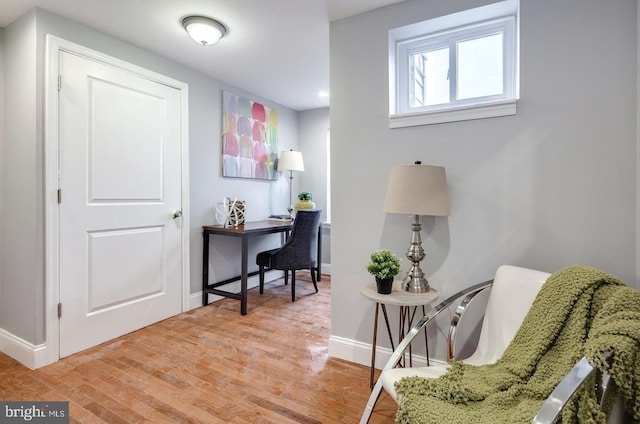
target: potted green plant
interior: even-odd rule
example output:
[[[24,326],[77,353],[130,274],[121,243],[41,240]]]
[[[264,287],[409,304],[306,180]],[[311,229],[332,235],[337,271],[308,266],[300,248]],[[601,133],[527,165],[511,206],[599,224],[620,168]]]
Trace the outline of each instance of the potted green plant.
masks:
[[[395,276],[400,272],[400,260],[397,256],[387,249],[371,252],[370,261],[366,268],[368,272],[375,277],[378,293],[383,294],[391,294],[393,282]]]
[[[295,206],[296,210],[307,209],[313,209],[315,208],[315,204],[312,200],[312,193],[308,191],[303,191],[298,194],[298,201]]]

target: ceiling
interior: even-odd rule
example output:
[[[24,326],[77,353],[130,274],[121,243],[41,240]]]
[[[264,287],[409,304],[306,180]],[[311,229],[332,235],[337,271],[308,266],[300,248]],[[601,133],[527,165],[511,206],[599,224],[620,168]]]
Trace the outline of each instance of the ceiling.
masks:
[[[0,27],[6,26],[34,7],[39,7],[190,67],[214,78],[290,108],[299,111],[329,106],[329,98],[319,96],[319,92],[329,93],[329,22],[398,2],[403,0],[137,0],[0,0]],[[182,18],[189,15],[204,15],[221,21],[229,28],[228,34],[215,45],[203,47],[190,39],[180,24]]]

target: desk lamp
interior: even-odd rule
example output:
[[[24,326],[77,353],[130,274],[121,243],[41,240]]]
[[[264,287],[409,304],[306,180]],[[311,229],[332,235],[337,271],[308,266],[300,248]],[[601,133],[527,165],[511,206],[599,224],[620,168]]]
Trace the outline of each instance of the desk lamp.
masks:
[[[282,151],[279,158],[277,168],[278,171],[289,171],[289,195],[290,199],[288,211],[291,216],[293,211],[292,198],[292,189],[293,171],[304,171],[304,166],[302,154],[303,153],[291,150],[287,151]]]
[[[412,265],[403,281],[403,286],[406,291],[417,293],[427,293],[430,289],[429,284],[420,267],[420,262],[425,256],[421,240],[421,233],[420,215],[437,216],[447,216],[449,212],[449,202],[447,188],[445,168],[440,166],[422,165],[419,160],[413,165],[406,165],[394,166],[391,171],[384,206],[384,212],[414,215],[414,220],[411,225],[412,233],[411,243],[406,255]]]

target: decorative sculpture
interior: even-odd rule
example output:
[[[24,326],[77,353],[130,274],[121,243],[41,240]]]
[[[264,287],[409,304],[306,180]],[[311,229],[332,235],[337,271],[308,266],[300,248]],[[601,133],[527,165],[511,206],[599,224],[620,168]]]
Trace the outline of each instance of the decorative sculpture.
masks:
[[[237,227],[244,224],[245,220],[245,206],[244,201],[239,200],[236,198],[232,199],[227,197],[221,202],[216,205],[216,213],[215,217],[217,222],[225,226],[229,225],[230,226]]]

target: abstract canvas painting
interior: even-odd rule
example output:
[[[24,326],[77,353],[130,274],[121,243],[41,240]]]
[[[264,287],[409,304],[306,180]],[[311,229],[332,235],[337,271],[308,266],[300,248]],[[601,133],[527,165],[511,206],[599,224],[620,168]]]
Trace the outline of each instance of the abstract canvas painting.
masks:
[[[244,178],[266,180],[277,180],[275,165],[278,156],[277,139],[277,131],[278,117],[277,110],[267,107],[260,103],[223,90],[222,155],[223,159],[222,170],[224,177]]]

